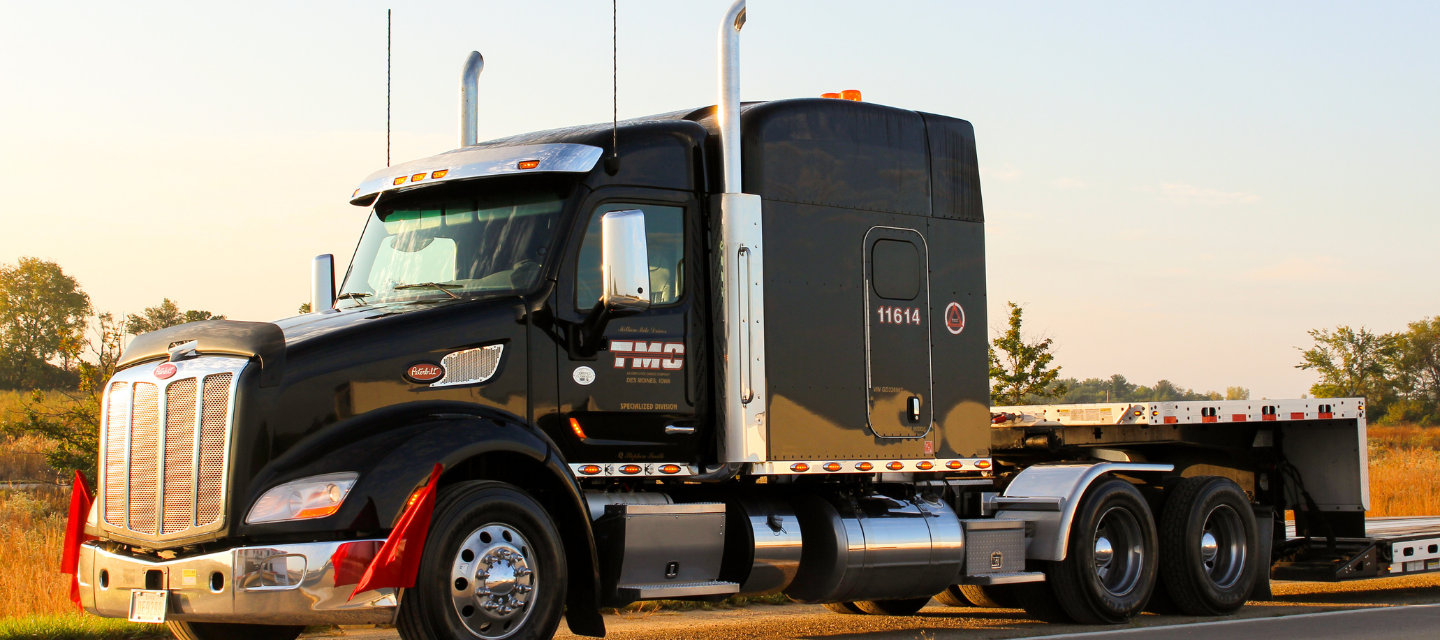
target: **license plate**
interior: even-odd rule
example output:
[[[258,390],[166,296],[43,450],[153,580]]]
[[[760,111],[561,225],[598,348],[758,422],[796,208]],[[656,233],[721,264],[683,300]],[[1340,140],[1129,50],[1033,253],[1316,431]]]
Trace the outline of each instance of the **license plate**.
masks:
[[[128,621],[142,623],[165,623],[168,606],[168,590],[141,590],[137,589],[131,591],[131,597]]]

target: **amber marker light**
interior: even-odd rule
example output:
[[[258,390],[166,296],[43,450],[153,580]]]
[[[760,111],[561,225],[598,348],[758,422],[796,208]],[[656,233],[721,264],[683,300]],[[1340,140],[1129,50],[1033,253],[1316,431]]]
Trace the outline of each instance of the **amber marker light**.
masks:
[[[855,468],[860,471],[869,471],[873,469],[873,464],[869,462],[860,462],[855,465]]]
[[[417,182],[422,180],[426,177],[427,173],[419,173],[411,176],[410,179],[411,182]]]
[[[903,464],[897,461],[892,461],[886,465],[886,468],[892,470],[900,470],[903,468]]]
[[[519,170],[526,170],[533,169],[537,168],[539,164],[539,160],[526,160],[524,161],[520,161],[517,166]]]
[[[439,170],[431,173],[431,179],[439,179],[444,177],[448,174],[448,170]]]
[[[809,468],[807,463],[796,463],[791,465],[790,469],[794,472],[800,473],[807,472]]]
[[[660,467],[661,473],[669,475],[672,475],[680,472],[681,468],[679,465],[671,464],[666,464]]]
[[[980,469],[986,469],[990,468],[991,464],[988,460],[982,460],[975,463],[976,467]]]
[[[832,462],[824,465],[824,470],[831,472],[837,472],[842,468],[839,462]]]
[[[823,98],[830,99],[841,99],[841,93],[824,93],[820,96]]]
[[[340,507],[339,503],[322,507],[303,509],[296,513],[293,519],[301,519],[321,517],[330,515],[336,512]],[[413,504],[414,498],[411,501]]]
[[[402,184],[406,181],[406,176],[401,176],[394,179],[392,184],[397,186]]]
[[[601,471],[601,467],[597,465],[586,465],[579,468],[580,473],[586,475],[598,475]]]
[[[360,189],[358,187],[352,194],[352,198],[356,197],[357,196]]]
[[[946,465],[948,469],[955,470],[959,469],[964,465],[958,460],[950,460]]]
[[[843,90],[840,94],[840,99],[855,101],[859,102],[862,101],[861,92],[858,90]]]
[[[583,440],[588,438],[586,435],[577,419],[572,416],[569,420],[570,427],[577,437]]]
[[[932,469],[934,465],[929,461],[922,461],[917,464],[917,468],[921,470],[928,470]]]
[[[630,465],[625,465],[620,468],[621,473],[629,475],[634,475],[640,473],[642,469],[639,465],[629,464]]]

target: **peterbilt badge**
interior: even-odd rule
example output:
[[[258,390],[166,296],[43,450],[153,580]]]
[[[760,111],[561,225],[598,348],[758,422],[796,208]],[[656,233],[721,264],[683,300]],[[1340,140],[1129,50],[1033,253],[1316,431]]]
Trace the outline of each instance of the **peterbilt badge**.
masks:
[[[425,362],[411,365],[404,374],[405,379],[411,382],[419,384],[425,384],[434,382],[444,377],[445,373],[445,369],[438,364]]]
[[[167,362],[159,365],[152,372],[155,377],[160,380],[164,380],[168,379],[176,374],[178,369],[175,365]]]

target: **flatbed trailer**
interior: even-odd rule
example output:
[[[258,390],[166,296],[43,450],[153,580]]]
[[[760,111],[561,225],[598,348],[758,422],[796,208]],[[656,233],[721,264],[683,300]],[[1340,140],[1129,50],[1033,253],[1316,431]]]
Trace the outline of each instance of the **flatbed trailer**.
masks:
[[[1269,554],[1272,579],[1327,582],[1388,577],[1440,571],[1440,516],[1365,518],[1370,507],[1368,450],[1364,398],[1318,398],[1001,406],[992,409],[992,447],[1000,469],[1007,463],[1034,464],[1038,458],[1074,459],[1087,457],[1116,462],[1165,462],[1175,464],[1174,476],[1221,475],[1237,482],[1253,500],[1263,535],[1260,552]],[[1268,591],[1262,578],[1256,589]]]

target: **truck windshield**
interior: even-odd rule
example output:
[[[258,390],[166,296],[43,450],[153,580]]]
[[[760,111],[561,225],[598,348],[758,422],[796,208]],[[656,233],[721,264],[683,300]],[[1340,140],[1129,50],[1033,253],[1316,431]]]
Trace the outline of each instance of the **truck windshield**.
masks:
[[[339,295],[342,300],[350,300],[353,305],[508,293],[527,290],[536,282],[567,196],[553,189],[532,187],[472,193],[447,188],[446,196],[423,200],[412,196],[381,204],[372,211]]]

